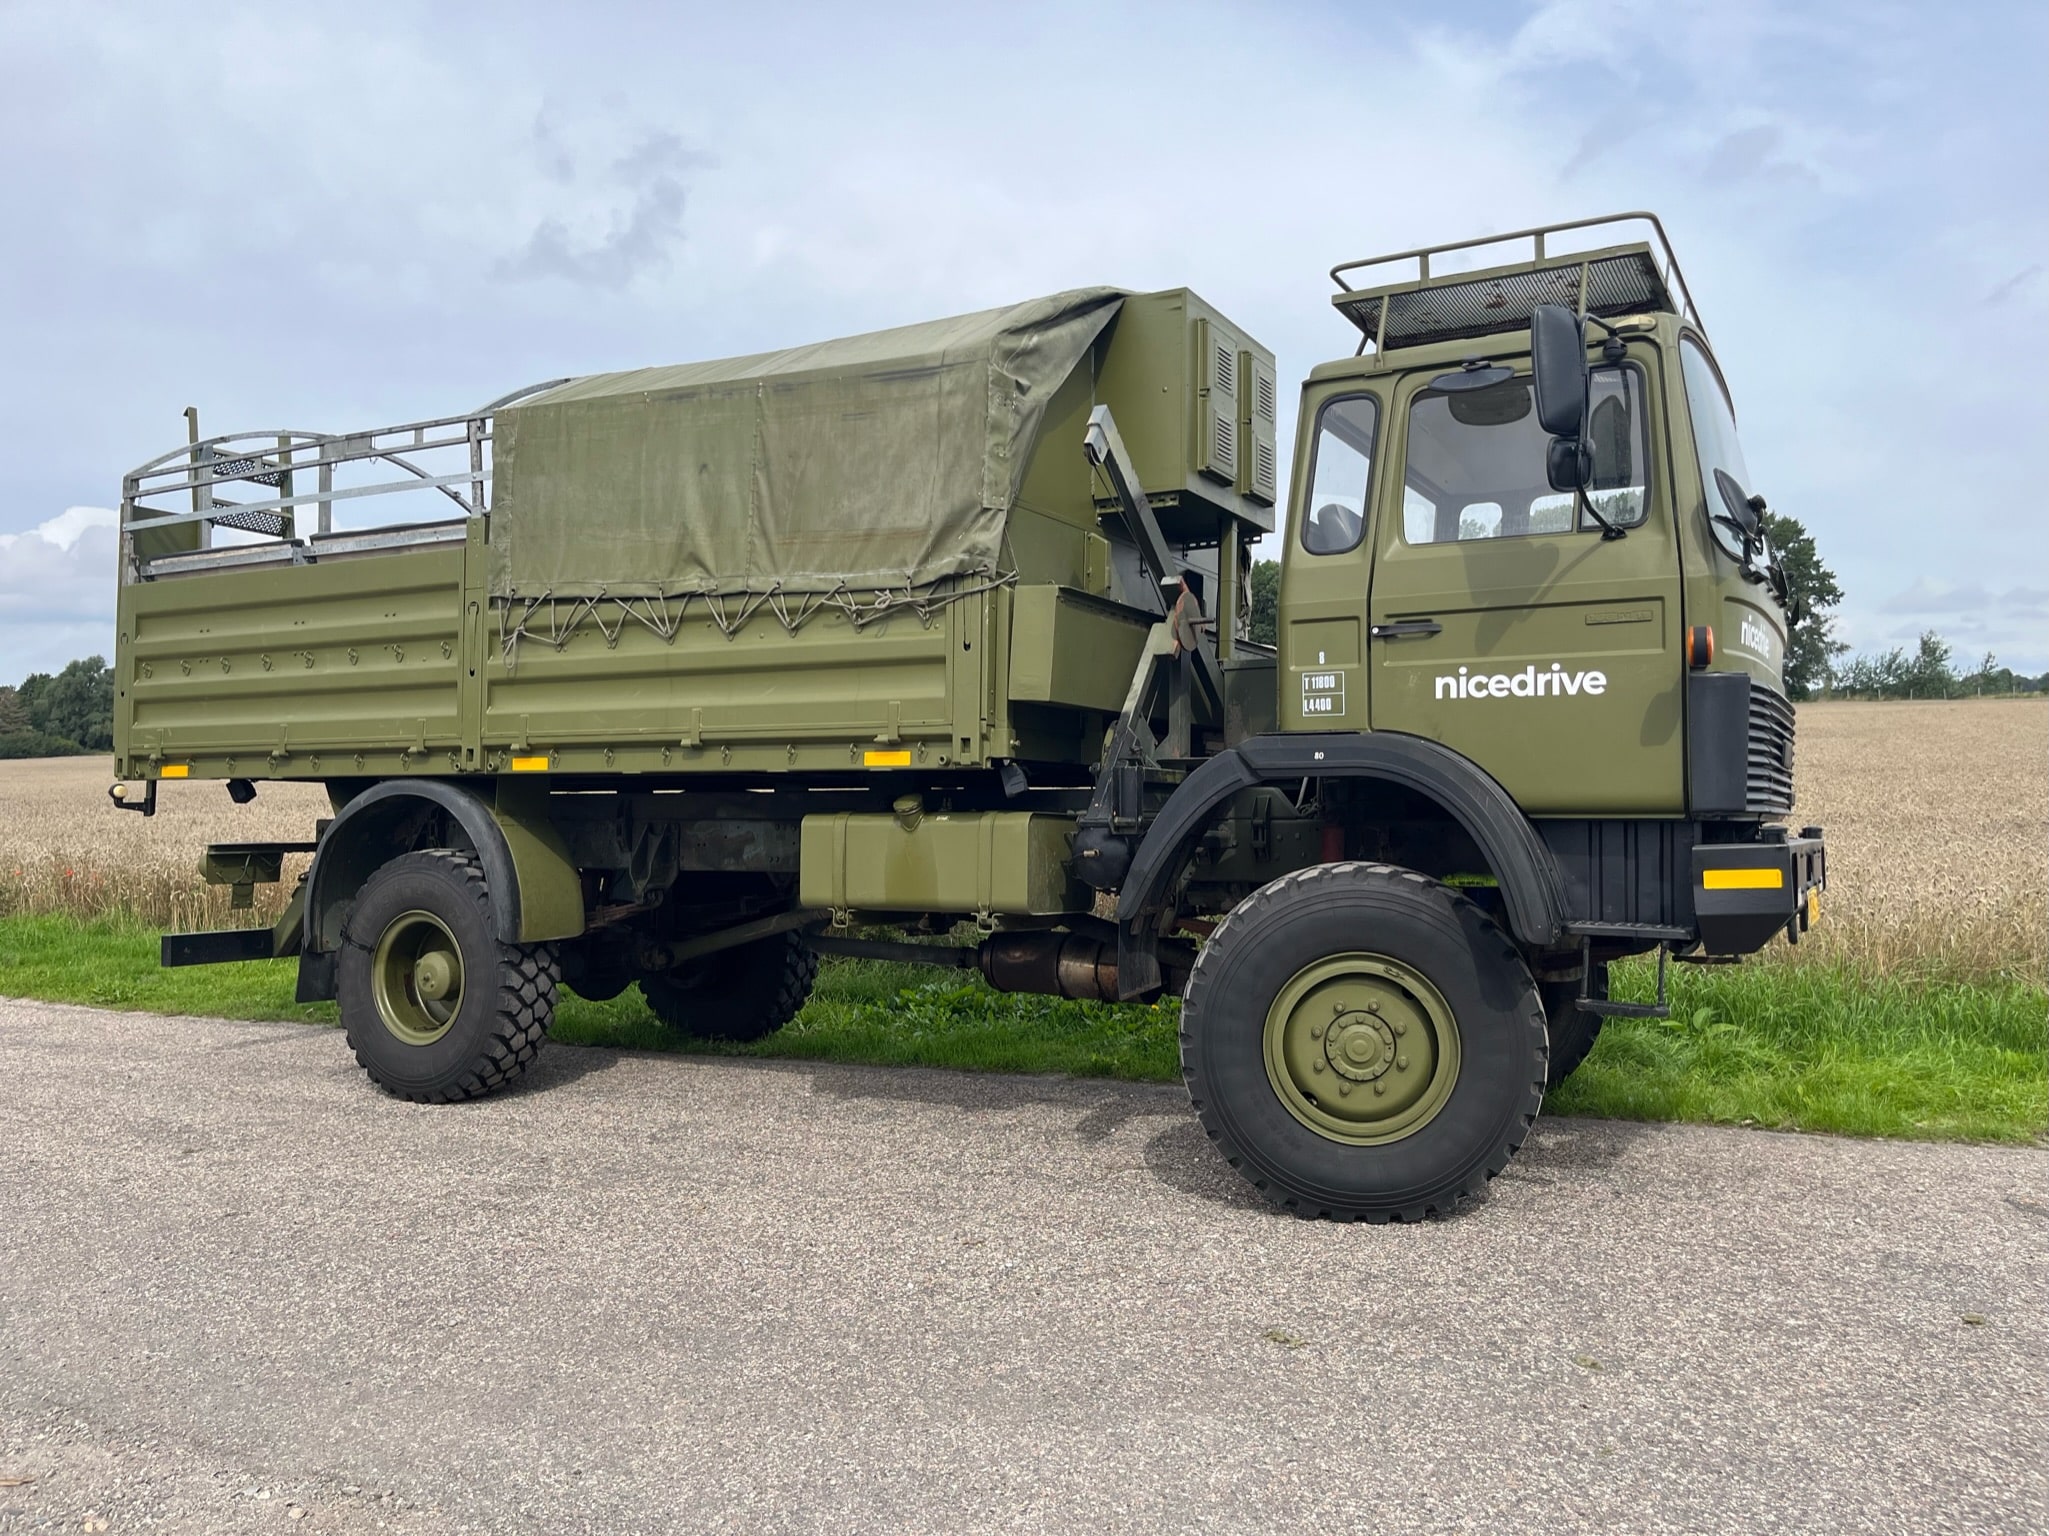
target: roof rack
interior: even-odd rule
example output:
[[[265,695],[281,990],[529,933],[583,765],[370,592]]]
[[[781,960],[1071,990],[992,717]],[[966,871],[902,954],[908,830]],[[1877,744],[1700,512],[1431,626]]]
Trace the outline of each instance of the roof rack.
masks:
[[[1380,351],[1526,328],[1537,303],[1565,303],[1582,315],[1604,316],[1654,309],[1671,312],[1705,331],[1660,219],[1653,212],[1637,211],[1563,222],[1361,259],[1333,266],[1329,275],[1340,290],[1332,303],[1362,331],[1361,354],[1369,344]],[[1654,238],[1555,256],[1546,253],[1546,238],[1560,233],[1640,222],[1648,225]],[[1525,239],[1531,242],[1530,258],[1512,264],[1431,277],[1431,258]],[[1403,262],[1415,263],[1413,278],[1366,288],[1353,288],[1344,274]]]

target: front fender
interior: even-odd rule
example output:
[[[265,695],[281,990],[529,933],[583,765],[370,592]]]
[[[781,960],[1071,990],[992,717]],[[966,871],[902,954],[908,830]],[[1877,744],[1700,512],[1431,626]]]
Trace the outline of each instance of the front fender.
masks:
[[[1118,898],[1120,994],[1127,1000],[1146,995],[1161,985],[1149,924],[1217,811],[1241,790],[1259,784],[1291,785],[1307,778],[1358,777],[1383,779],[1419,791],[1444,809],[1473,839],[1499,882],[1511,932],[1522,944],[1539,949],[1557,947],[1565,933],[1566,911],[1562,880],[1552,855],[1520,808],[1496,780],[1463,755],[1426,738],[1393,732],[1261,735],[1209,759],[1179,785],[1150,827],[1134,858]]]

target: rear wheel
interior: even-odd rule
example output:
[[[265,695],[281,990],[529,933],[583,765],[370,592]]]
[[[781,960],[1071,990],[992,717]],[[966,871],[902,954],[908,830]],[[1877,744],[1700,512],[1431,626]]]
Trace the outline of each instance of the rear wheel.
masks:
[[[699,1038],[741,1042],[762,1039],[791,1021],[807,1001],[818,971],[818,957],[794,931],[717,952],[660,975],[642,977],[639,987],[654,1014],[671,1028]]]
[[[337,973],[337,997],[344,1030],[359,1063],[378,1086],[395,1095],[421,1102],[451,1102],[491,1093],[516,1078],[538,1053],[552,1017],[558,972],[554,946],[508,944],[498,939],[482,868],[467,852],[436,850],[404,854],[377,869],[365,883],[345,923]]]
[[[1304,1216],[1381,1221],[1443,1213],[1504,1168],[1539,1111],[1546,1067],[1545,1015],[1525,962],[1496,925],[1472,901],[1420,874],[1384,865],[1339,862],[1294,872],[1255,892],[1220,924],[1198,959],[1184,998],[1181,1040],[1184,1077],[1205,1128],[1227,1157],[1273,1203]]]

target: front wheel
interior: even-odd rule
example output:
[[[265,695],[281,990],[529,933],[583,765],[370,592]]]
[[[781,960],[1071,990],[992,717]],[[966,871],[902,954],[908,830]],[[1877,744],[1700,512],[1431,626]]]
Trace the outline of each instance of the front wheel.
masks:
[[[1546,1020],[1536,986],[1521,955],[1480,907],[1451,889],[1414,871],[1349,861],[1295,871],[1256,891],[1221,923],[1198,958],[1184,998],[1181,1037],[1183,1074],[1204,1127],[1229,1160],[1271,1202],[1302,1216],[1383,1221],[1444,1213],[1504,1168],[1536,1119],[1546,1079]]]
[[[521,1074],[539,1051],[552,1018],[559,969],[553,944],[512,945],[498,940],[482,868],[468,852],[435,850],[405,854],[378,868],[365,883],[345,923],[336,985],[341,1019],[357,1060],[373,1081],[393,1095],[421,1102],[451,1102],[490,1094]]]

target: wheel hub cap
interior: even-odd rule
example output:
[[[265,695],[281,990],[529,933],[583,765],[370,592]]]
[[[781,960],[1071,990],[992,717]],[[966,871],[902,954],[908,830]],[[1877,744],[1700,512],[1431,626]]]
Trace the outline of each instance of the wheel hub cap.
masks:
[[[1395,1061],[1395,1038],[1389,1026],[1377,1017],[1362,1013],[1346,1013],[1339,1016],[1325,1034],[1325,1053],[1330,1066],[1338,1073],[1356,1082],[1372,1082],[1391,1069]]]
[[[381,1020],[391,1034],[408,1045],[427,1046],[442,1038],[453,1024],[463,1001],[463,972],[459,946],[450,928],[432,913],[418,910],[401,913],[386,926],[372,954],[371,967],[374,1000]]]
[[[1361,952],[1333,956],[1304,968],[1278,993],[1265,1022],[1264,1050],[1269,1079],[1282,1103],[1296,1119],[1330,1139],[1364,1145],[1392,1142],[1415,1132],[1437,1115],[1458,1079],[1460,1055],[1456,1020],[1441,994],[1421,973],[1389,957]]]

